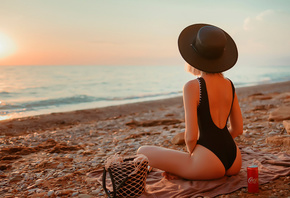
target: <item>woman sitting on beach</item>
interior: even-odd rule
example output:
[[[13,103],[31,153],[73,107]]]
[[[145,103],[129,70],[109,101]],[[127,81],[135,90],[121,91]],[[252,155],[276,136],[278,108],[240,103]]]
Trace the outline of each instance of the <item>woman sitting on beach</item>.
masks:
[[[184,29],[179,36],[178,43],[179,50],[182,56],[187,63],[190,72],[200,77],[186,83],[183,90],[183,97],[185,113],[185,140],[188,153],[156,146],[143,146],[138,149],[138,154],[143,154],[148,157],[149,165],[165,171],[164,176],[169,179],[173,179],[177,177],[193,180],[206,180],[219,178],[225,175],[237,175],[241,168],[241,154],[233,139],[243,133],[243,123],[242,116],[234,86],[230,80],[225,78],[221,72],[225,71],[234,66],[237,60],[238,54],[236,45],[232,38],[224,31],[217,27],[205,24],[194,24]],[[229,119],[230,127],[226,126]]]

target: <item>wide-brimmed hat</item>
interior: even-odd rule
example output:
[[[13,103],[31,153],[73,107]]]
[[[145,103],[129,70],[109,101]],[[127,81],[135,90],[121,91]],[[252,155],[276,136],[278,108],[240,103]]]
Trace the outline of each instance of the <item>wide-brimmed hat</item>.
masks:
[[[178,45],[180,53],[184,60],[189,64],[199,70],[210,73],[219,73],[227,70],[234,66],[238,58],[238,53],[236,45],[234,41],[231,36],[221,29],[215,26],[207,24],[194,24],[185,28],[180,34],[178,40]]]

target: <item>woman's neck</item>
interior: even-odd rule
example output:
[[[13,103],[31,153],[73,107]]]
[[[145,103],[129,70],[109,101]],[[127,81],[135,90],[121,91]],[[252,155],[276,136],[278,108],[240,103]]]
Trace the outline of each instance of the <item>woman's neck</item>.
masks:
[[[202,72],[201,77],[204,77],[202,78],[207,77],[205,78],[209,77],[213,77],[216,78],[217,76],[217,78],[221,77],[224,78],[223,74],[221,73],[208,73]]]

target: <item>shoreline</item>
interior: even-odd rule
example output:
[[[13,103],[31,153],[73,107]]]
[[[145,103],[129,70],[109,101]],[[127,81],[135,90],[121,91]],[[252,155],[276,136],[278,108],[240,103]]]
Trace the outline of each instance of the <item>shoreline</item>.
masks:
[[[30,133],[59,128],[64,128],[69,126],[76,125],[83,123],[87,123],[96,122],[102,120],[114,119],[131,114],[144,112],[147,111],[154,111],[160,108],[165,108],[171,105],[179,105],[183,107],[182,95],[177,97],[148,101],[138,102],[119,105],[88,109],[54,113],[31,116],[18,118],[9,119],[0,121],[0,136],[16,136]],[[290,81],[281,82],[275,83],[256,85],[247,87],[242,87],[236,88],[236,92],[240,103],[243,98],[244,98],[254,94],[259,94],[280,93],[290,91]]]

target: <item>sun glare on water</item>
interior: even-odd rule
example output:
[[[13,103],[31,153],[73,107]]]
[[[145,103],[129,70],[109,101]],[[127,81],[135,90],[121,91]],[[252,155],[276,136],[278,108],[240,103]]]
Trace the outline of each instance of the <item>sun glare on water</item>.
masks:
[[[4,58],[11,55],[16,51],[15,46],[13,42],[9,37],[4,34],[0,32],[0,59]]]

